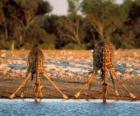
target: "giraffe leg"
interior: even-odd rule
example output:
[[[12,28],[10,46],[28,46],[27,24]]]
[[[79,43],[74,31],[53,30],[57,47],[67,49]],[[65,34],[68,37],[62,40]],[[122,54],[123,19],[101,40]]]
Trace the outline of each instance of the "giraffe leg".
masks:
[[[40,102],[42,100],[40,99],[43,95],[42,94],[41,88],[42,90],[42,87],[40,83],[40,80],[39,75],[36,74],[36,79],[34,91],[35,91],[35,102]]]
[[[24,91],[25,92],[26,85],[27,87],[28,79],[26,83],[24,86],[20,95],[21,98],[24,98],[24,93],[25,95]]]
[[[68,95],[67,97],[56,85],[48,76],[45,72],[44,74],[44,77],[48,80],[53,87],[62,95],[64,99],[68,99]]]
[[[23,88],[28,81],[31,75],[30,73],[26,75],[28,76],[27,77],[16,90],[16,91],[9,96],[10,99],[13,99],[18,91],[22,89],[20,88]]]
[[[39,102],[38,98],[39,94],[39,83],[35,83],[34,92],[35,90],[35,102]]]
[[[43,91],[42,93],[43,86],[41,84],[41,80],[40,80],[39,93],[39,98],[41,99],[43,96]]]
[[[108,86],[107,81],[107,76],[106,78],[107,73],[106,75],[107,71],[106,69],[103,69],[101,70],[102,74],[101,76],[103,80],[103,85],[102,83],[103,89],[103,103],[106,103],[107,93],[107,88]]]
[[[24,86],[20,95],[21,98],[25,98],[24,97],[25,92],[24,94],[25,90],[25,89],[29,80],[30,79],[28,79]],[[27,77],[28,75],[28,74],[30,70],[31,69],[28,69],[26,75]]]
[[[95,81],[95,76],[93,72],[89,74],[88,77],[88,78],[85,82],[84,86],[82,86],[82,88],[74,95],[76,99],[79,98],[81,93],[84,92],[85,89],[88,85],[88,90],[91,90],[91,88],[93,84]]]
[[[112,82],[115,95],[118,96],[120,95],[117,89],[116,88],[116,83],[112,73],[112,71],[110,71],[110,75]]]
[[[35,102],[40,102],[42,97],[43,97],[42,90],[42,85],[41,87],[40,83],[35,83],[34,92],[35,90]]]
[[[87,80],[88,86],[88,90],[91,90],[93,83],[95,83],[96,79],[95,78],[95,74],[93,73],[89,75],[89,79]]]
[[[86,85],[85,83],[83,87],[82,85],[82,87],[74,96],[77,100],[80,96],[83,91],[84,93],[84,87],[85,89],[88,85],[87,82]]]
[[[111,71],[114,77],[115,77],[119,84],[121,84],[121,85],[128,93],[131,98],[135,99],[137,97],[132,93],[131,93],[127,87],[123,82],[124,81],[121,81],[119,77],[117,75],[115,69],[111,69]]]

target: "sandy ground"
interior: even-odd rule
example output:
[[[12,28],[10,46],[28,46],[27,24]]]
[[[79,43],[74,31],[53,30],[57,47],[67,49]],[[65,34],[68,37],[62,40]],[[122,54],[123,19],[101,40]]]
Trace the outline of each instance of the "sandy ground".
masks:
[[[44,51],[45,57],[46,57],[45,64],[46,69],[48,73],[51,78],[62,91],[70,98],[74,98],[74,94],[84,85],[84,81],[88,78],[87,77],[88,72],[92,70],[92,55],[91,51],[68,51],[64,50],[62,51],[52,50],[54,51],[48,50],[50,51]],[[24,50],[19,50],[21,51],[15,51],[15,52],[14,56],[11,56],[11,52],[9,51],[0,51],[0,56],[1,54],[0,61],[0,97],[3,98],[8,98],[11,93],[20,85],[25,76],[27,67],[26,62],[28,51]],[[116,69],[117,69],[117,73],[123,81],[128,87],[131,92],[136,95],[136,99],[134,100],[140,100],[140,50],[116,50],[115,53],[114,61]],[[100,73],[97,77],[96,83],[92,85],[92,90],[90,91],[87,90],[87,87],[84,88],[84,92],[81,93],[81,98],[88,99],[95,99],[102,98],[102,83],[100,77]],[[62,98],[62,96],[43,78],[41,78],[41,82],[44,88],[43,89],[43,93],[45,98]],[[116,97],[113,91],[112,86],[110,79],[107,81],[109,82],[108,91],[108,99],[124,99],[131,100],[128,95],[126,91],[120,86],[122,85],[118,85],[118,91],[120,92],[120,96]],[[34,97],[34,81],[30,81],[30,83],[26,86],[25,91],[25,97],[27,98]],[[15,98],[19,98],[20,92],[19,92]]]

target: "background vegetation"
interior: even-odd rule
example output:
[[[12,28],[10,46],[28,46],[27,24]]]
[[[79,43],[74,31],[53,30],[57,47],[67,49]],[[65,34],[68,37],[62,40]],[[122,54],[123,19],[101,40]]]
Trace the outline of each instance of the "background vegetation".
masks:
[[[99,40],[102,39],[106,41],[110,41],[118,48],[128,48],[126,49],[135,48],[140,48],[140,5],[140,0],[124,0],[123,4],[116,4],[114,0],[67,0],[69,5],[68,12],[68,16],[63,16],[51,15],[52,8],[48,1],[38,0],[0,0],[0,49],[10,49],[17,48],[15,49],[26,48],[30,48],[33,43],[40,43],[40,46],[45,49],[92,49]]]

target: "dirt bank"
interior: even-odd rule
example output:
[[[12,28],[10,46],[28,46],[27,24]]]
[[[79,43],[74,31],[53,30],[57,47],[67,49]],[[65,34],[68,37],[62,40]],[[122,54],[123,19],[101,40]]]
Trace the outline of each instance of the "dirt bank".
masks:
[[[86,78],[85,74],[86,75],[89,69],[90,71],[92,67],[92,56],[91,51],[67,51],[63,50],[65,51],[44,51],[44,52],[46,59],[46,69],[58,87],[70,98],[74,98],[74,94],[85,84],[83,83]],[[119,50],[115,52],[115,63],[118,70],[117,74],[118,73],[120,77],[121,77],[128,87],[130,91],[136,95],[136,99],[134,100],[140,100],[140,50]],[[25,73],[27,67],[25,66],[23,70],[23,72],[15,72],[17,71],[14,66],[20,63],[22,65],[26,63],[26,59],[28,51],[24,50],[22,51],[15,51],[15,55],[11,58],[10,51],[1,51],[1,57],[0,61],[3,66],[8,67],[8,71],[5,73],[3,73],[4,69],[3,67],[1,68],[0,77],[0,98],[8,98],[11,93],[19,86],[24,78]],[[98,79],[96,83],[92,86],[92,90],[88,92],[87,88],[85,88],[85,92],[81,94],[80,98],[85,99],[95,99],[102,98],[102,83],[100,79]],[[43,91],[44,97],[47,98],[62,98],[62,96],[44,79],[42,79],[42,85],[44,86]],[[109,82],[108,99],[120,99],[131,100],[128,95],[126,91],[119,85],[118,84],[118,89],[120,93],[120,97],[116,97],[114,93],[113,94],[112,84],[110,80]],[[34,85],[34,81],[30,82],[25,89],[25,97],[28,98],[34,97],[34,91],[33,87]],[[9,63],[14,64],[14,65],[13,67],[9,67]],[[19,98],[19,92],[15,98]],[[22,59],[20,62],[17,60]],[[68,68],[68,70],[64,69]],[[70,75],[65,75],[68,74]]]

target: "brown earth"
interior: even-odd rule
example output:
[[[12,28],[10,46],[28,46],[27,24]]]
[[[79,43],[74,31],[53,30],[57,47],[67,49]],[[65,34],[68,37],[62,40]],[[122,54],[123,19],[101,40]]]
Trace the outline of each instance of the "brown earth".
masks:
[[[9,98],[9,95],[12,94],[15,90],[21,83],[24,78],[18,78],[20,77],[12,78],[3,78],[3,75],[0,75],[0,98]],[[74,97],[74,95],[84,84],[84,83],[80,81],[79,82],[69,81],[60,80],[55,78],[53,80],[60,89],[71,99],[75,98]],[[83,57],[87,58],[91,57],[91,52],[89,51],[45,51],[45,57],[50,56],[54,58],[63,57],[68,57],[71,55],[72,57],[79,58]],[[101,99],[102,97],[102,84],[101,80],[97,80],[97,82],[92,86],[92,90],[90,91],[89,92],[86,87],[84,90],[86,91],[82,93],[80,98],[83,99]],[[140,100],[140,78],[138,77],[136,78],[131,79],[127,80],[124,80],[130,91],[135,95],[136,95],[136,99],[134,100]],[[63,97],[44,79],[42,79],[42,85],[44,86],[43,90],[44,98],[61,98]],[[113,92],[111,81],[110,83],[109,81],[108,92],[108,99],[114,99],[127,100],[131,100],[128,95],[126,91],[119,85],[118,84],[118,89],[120,93],[120,96],[118,97],[117,98]],[[120,51],[116,51],[117,57],[128,57],[128,56],[136,58],[140,58],[140,50],[129,50],[125,51],[119,50]],[[27,86],[25,89],[25,97],[28,98],[34,97],[34,91],[33,89],[34,83],[32,80]],[[27,52],[28,51],[16,51],[15,54],[15,56],[22,58],[26,56]],[[10,56],[10,52],[6,52],[6,57]],[[19,92],[16,96],[16,98],[20,98]]]

